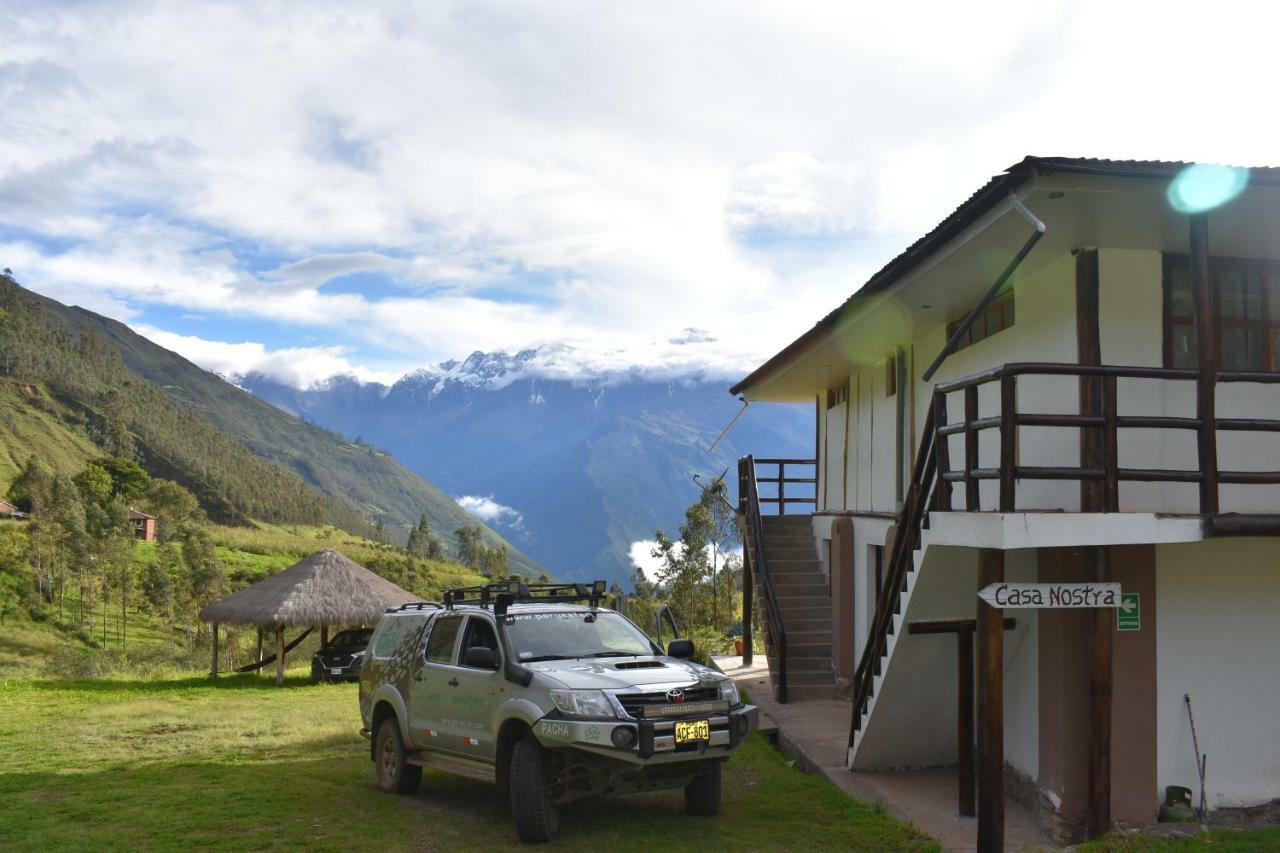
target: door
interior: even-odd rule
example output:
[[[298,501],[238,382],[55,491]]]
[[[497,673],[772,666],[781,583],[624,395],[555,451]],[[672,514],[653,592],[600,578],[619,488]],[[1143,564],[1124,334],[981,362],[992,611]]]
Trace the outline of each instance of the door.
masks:
[[[421,653],[411,692],[410,711],[410,736],[416,747],[453,752],[461,752],[460,745],[450,744],[440,720],[447,715],[449,706],[451,670],[464,619],[460,613],[437,616],[433,623]]]
[[[458,649],[456,665],[451,667],[447,684],[449,693],[448,714],[439,721],[445,737],[458,743],[463,754],[492,761],[496,753],[496,740],[492,725],[494,711],[502,696],[501,653],[494,626],[486,614],[471,614],[467,620]],[[467,666],[467,651],[473,648],[489,649],[494,654],[494,665],[490,667]]]

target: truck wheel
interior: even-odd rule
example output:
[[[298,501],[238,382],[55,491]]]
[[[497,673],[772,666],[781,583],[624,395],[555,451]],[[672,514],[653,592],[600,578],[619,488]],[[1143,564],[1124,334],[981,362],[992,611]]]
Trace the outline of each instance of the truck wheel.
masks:
[[[383,792],[401,794],[411,794],[417,791],[420,784],[422,773],[421,766],[407,764],[407,754],[400,734],[397,720],[393,717],[388,717],[381,722],[377,730],[375,744],[375,766],[377,774],[378,786]]]
[[[550,788],[548,781],[549,754],[533,736],[529,735],[520,740],[514,747],[510,770],[510,797],[513,816],[519,838],[525,843],[541,843],[551,841],[557,832],[559,823],[559,807],[551,801]]]
[[[685,788],[686,812],[691,815],[712,816],[719,814],[721,801],[721,790],[722,766],[721,762],[716,762],[708,769],[696,776]]]

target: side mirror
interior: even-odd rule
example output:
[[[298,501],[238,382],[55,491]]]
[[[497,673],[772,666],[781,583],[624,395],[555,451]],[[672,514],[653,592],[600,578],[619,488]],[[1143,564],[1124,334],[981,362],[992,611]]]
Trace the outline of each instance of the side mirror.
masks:
[[[497,668],[497,661],[495,651],[489,648],[476,646],[467,649],[464,656],[464,665],[468,667],[482,669],[488,669],[492,670]]]
[[[685,638],[673,639],[668,646],[667,653],[670,657],[681,659],[689,659],[693,657],[695,650],[693,640]]]

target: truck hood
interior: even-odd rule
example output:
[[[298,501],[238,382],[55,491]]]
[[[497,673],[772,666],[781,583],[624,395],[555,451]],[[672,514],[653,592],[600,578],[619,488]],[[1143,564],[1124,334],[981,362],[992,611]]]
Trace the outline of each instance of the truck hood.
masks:
[[[559,686],[577,689],[599,689],[618,690],[632,687],[685,686],[696,684],[712,685],[728,679],[714,670],[696,663],[666,656],[637,656],[622,658],[557,660],[527,664],[526,668],[543,678],[557,682]]]

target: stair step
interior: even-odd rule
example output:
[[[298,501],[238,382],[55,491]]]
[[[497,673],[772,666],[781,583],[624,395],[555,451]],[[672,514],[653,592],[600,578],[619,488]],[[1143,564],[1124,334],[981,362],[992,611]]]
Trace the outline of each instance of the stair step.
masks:
[[[802,619],[795,619],[787,622],[785,626],[790,640],[793,635],[800,636],[808,634],[823,634],[829,637],[831,633],[831,620],[829,614],[825,616],[818,616]]]
[[[822,700],[831,700],[836,698],[834,685],[800,684],[792,684],[789,678],[788,689],[788,702]]]
[[[783,627],[789,630],[793,628],[797,630],[814,630],[813,625],[824,624],[829,631],[831,624],[831,609],[829,603],[820,607],[792,608],[780,607],[781,615],[784,621]]]
[[[834,674],[829,671],[825,672],[813,671],[795,671],[789,664],[787,672],[788,685],[834,685]]]
[[[793,663],[799,661],[812,659],[824,661],[830,665],[832,652],[832,645],[829,641],[825,643],[798,643],[788,634],[787,654],[789,662]]]

